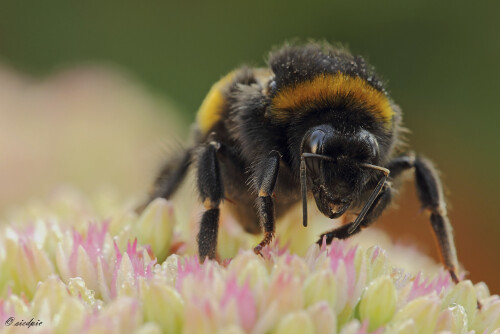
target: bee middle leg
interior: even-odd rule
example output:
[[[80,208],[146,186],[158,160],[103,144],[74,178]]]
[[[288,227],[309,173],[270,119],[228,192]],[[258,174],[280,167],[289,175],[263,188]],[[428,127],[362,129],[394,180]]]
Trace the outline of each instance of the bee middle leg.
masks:
[[[257,209],[261,227],[264,231],[264,238],[254,249],[255,253],[260,255],[263,248],[270,244],[274,236],[275,230],[275,220],[274,201],[272,197],[278,174],[281,155],[278,151],[273,150],[269,154],[261,163],[255,174],[256,184],[258,191],[258,196],[256,200]]]
[[[200,198],[204,205],[205,211],[202,216],[200,224],[200,229],[197,238],[200,262],[204,262],[205,258],[215,259],[216,255],[217,240],[220,211],[219,206],[224,196],[224,190],[220,172],[219,163],[217,157],[217,152],[220,147],[219,143],[214,140],[204,146],[198,157],[197,166],[197,186],[200,194]]]

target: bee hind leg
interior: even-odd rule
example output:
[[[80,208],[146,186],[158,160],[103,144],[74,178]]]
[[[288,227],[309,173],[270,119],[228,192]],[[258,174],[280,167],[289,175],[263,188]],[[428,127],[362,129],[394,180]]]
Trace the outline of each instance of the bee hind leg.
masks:
[[[146,201],[136,208],[136,212],[140,214],[150,202],[157,198],[163,198],[168,199],[172,196],[184,179],[191,163],[191,149],[188,149],[180,155],[169,161],[163,166],[154,183],[152,188]]]

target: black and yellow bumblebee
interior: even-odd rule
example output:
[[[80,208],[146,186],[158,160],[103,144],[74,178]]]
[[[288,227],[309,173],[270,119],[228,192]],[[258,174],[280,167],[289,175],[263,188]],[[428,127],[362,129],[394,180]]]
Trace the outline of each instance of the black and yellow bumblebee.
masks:
[[[389,96],[383,82],[361,56],[354,56],[345,49],[324,43],[308,43],[301,45],[286,45],[269,54],[267,68],[242,67],[233,71],[214,84],[200,107],[194,127],[194,145],[166,163],[156,180],[148,202],[157,197],[170,198],[186,175],[190,165],[194,165],[200,198],[205,207],[197,239],[200,260],[216,258],[216,252],[220,204],[226,198],[236,205],[227,206],[239,223],[250,233],[264,233],[263,240],[253,249],[257,254],[272,241],[275,231],[275,221],[294,205],[303,201],[303,225],[307,227],[307,199],[312,194],[320,212],[332,220],[350,212],[358,215],[354,221],[322,234],[317,243],[348,238],[374,222],[388,206],[394,195],[393,186],[404,171],[413,169],[418,196],[424,209],[430,213],[430,220],[444,264],[454,281],[458,282],[456,252],[440,179],[431,162],[412,153],[405,153],[401,110]]]

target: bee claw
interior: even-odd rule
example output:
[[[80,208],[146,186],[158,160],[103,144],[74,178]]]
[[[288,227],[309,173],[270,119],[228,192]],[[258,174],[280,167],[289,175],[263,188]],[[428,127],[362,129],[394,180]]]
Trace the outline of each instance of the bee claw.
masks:
[[[263,246],[259,245],[254,248],[254,252],[256,255],[260,255],[263,259],[264,257],[262,253],[261,254],[262,247]]]

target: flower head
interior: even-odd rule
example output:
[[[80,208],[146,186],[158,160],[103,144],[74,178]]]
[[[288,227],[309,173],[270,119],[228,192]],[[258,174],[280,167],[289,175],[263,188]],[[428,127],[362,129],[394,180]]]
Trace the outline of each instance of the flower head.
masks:
[[[500,327],[500,297],[490,294],[484,282],[475,285],[466,280],[454,285],[445,271],[403,269],[393,264],[391,246],[384,249],[378,246],[366,248],[355,240],[335,241],[329,246],[310,245],[304,253],[294,253],[294,240],[278,241],[265,250],[263,257],[255,255],[251,250],[238,251],[230,260],[200,262],[197,256],[187,252],[194,248],[194,239],[184,239],[173,224],[173,204],[162,200],[153,202],[139,218],[134,213],[119,211],[110,219],[88,221],[77,226],[57,218],[51,223],[40,220],[34,225],[30,222],[0,227],[0,320],[5,321],[11,317],[41,319],[45,332],[82,332],[189,333],[336,333],[340,334],[466,332],[490,333]],[[144,233],[138,238],[134,225],[139,223]],[[166,237],[154,236],[153,229],[167,233]],[[252,244],[250,237],[240,245]],[[482,304],[482,309],[477,308],[478,298]],[[58,218],[58,210],[54,210],[53,217]],[[412,257],[421,256],[412,250]],[[38,230],[43,234],[34,238]],[[234,245],[224,250],[229,253]],[[179,249],[178,244],[188,245]]]

